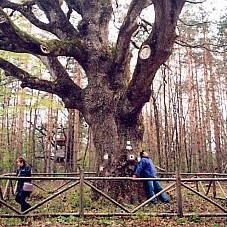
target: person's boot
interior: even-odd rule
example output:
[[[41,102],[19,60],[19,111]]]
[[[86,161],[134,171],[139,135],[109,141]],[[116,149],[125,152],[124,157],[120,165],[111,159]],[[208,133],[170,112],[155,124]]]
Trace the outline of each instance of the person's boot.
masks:
[[[28,210],[31,206],[31,205],[27,203],[25,209],[26,210]]]
[[[23,212],[30,208],[32,206],[30,204],[26,203],[22,205],[21,208],[22,213]]]
[[[158,203],[158,199],[152,199],[154,200],[150,201],[151,206],[152,205],[156,205]]]

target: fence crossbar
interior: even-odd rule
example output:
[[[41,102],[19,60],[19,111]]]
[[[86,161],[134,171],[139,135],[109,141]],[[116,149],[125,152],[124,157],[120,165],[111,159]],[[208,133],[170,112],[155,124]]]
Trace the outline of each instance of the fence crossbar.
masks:
[[[20,214],[26,214],[31,211],[37,208],[50,200],[62,193],[77,185],[78,183],[79,185],[79,181],[76,182],[65,188],[57,192],[50,196],[38,203],[33,206],[25,211]]]
[[[12,206],[6,203],[4,200],[0,199],[0,203],[2,204],[11,210],[18,214],[21,214],[21,212],[16,209]]]
[[[200,185],[204,194],[206,194],[206,192],[204,187],[201,181],[199,181],[199,185]]]
[[[64,187],[72,182],[72,180],[71,180],[67,182],[66,182],[57,188],[53,191],[52,191],[48,193],[52,193],[59,190],[60,189]]]
[[[103,192],[93,185],[86,181],[84,181],[85,184],[92,188],[96,191],[102,195],[107,199],[120,208],[128,213],[130,213],[130,210],[126,208],[119,203]]]
[[[132,210],[131,213],[133,213],[137,211],[141,208],[147,204],[155,198],[162,194],[164,192],[165,192],[175,185],[176,184],[175,182],[171,184],[156,194],[152,197],[147,200]]]
[[[223,194],[225,198],[223,199],[226,199],[227,198],[226,194],[221,185],[219,181],[217,181],[217,183]]]
[[[209,198],[201,193],[196,191],[196,190],[193,189],[188,186],[182,182],[181,184],[186,188],[191,191],[203,198],[208,201],[212,204],[214,205],[226,213],[227,213],[227,210],[225,209],[220,205]]]

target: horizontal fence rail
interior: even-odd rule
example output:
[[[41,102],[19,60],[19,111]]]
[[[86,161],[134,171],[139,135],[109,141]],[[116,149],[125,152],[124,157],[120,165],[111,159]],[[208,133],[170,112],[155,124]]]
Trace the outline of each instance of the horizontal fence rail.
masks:
[[[10,173],[0,175],[0,217],[6,218],[17,217],[40,217],[73,216],[77,216],[82,218],[91,216],[135,216],[152,200],[164,192],[175,193],[179,193],[184,189],[193,194],[200,197],[217,208],[220,212],[183,212],[183,203],[178,201],[171,201],[171,203],[176,202],[177,205],[176,212],[149,212],[143,211],[143,215],[162,217],[170,217],[175,216],[182,217],[186,217],[194,215],[204,217],[227,217],[227,209],[225,205],[220,204],[218,199],[225,200],[227,199],[225,189],[222,184],[227,184],[227,174],[211,173],[206,174],[204,173],[182,173],[177,178],[174,173],[159,173],[159,175],[171,176],[173,177],[143,178],[121,177],[103,177],[93,176],[95,172],[86,172],[82,171],[79,173],[52,173],[48,174],[42,173],[33,173],[31,177],[18,177]],[[131,181],[138,182],[146,180],[156,180],[164,182],[169,185],[163,187],[163,190],[147,200],[136,206],[126,206],[121,204],[92,183],[100,181]],[[47,193],[47,197],[37,202],[33,205],[27,211],[21,212],[17,209],[17,205],[10,200],[11,195],[15,196],[15,182],[19,179],[31,179],[35,187],[44,192]],[[71,189],[78,193],[78,212],[61,212],[63,213],[54,212],[40,213],[39,207],[47,203],[52,203],[52,200],[58,196],[62,196]],[[85,187],[87,187],[99,194],[113,205],[121,210],[117,212],[112,211],[104,212],[89,212],[85,211]],[[53,181],[51,182],[63,181],[53,190],[44,188],[42,184],[47,181]],[[217,196],[221,191],[222,197],[218,198]],[[3,208],[3,207],[8,209],[8,214]],[[191,186],[195,183],[195,189]],[[212,196],[208,195],[211,193],[212,188]],[[177,194],[175,198],[179,198]]]

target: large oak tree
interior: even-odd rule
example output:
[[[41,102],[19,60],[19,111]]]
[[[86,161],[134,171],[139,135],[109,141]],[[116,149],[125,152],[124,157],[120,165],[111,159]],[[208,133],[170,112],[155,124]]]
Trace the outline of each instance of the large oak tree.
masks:
[[[21,87],[26,87],[55,94],[61,98],[66,108],[78,109],[92,130],[95,147],[99,158],[98,163],[102,165],[103,175],[122,175],[121,162],[127,139],[131,141],[135,151],[140,148],[143,135],[143,130],[141,118],[141,112],[144,104],[150,100],[152,82],[158,69],[170,57],[176,36],[176,25],[186,0],[131,0],[128,7],[127,13],[119,29],[116,43],[112,43],[109,39],[109,24],[113,15],[113,4],[117,4],[117,1],[105,0],[66,0],[62,1],[52,0],[25,0],[21,3],[17,3],[6,0],[0,0],[0,49],[18,53],[28,53],[39,58],[51,74],[51,80],[40,79],[15,65],[0,57],[0,67],[5,71],[5,75],[14,77],[21,81]],[[153,4],[155,16],[154,23],[150,24],[149,34],[141,46],[140,51],[146,45],[149,54],[144,59],[138,54],[134,69],[129,78],[129,65],[131,61],[131,45],[132,37],[145,21],[140,19],[141,11]],[[73,81],[66,69],[59,60],[59,56],[71,57],[79,64],[86,74],[88,85],[83,89]],[[12,17],[14,13],[19,13],[31,23],[38,28],[54,35],[56,39],[40,39],[35,36],[23,31],[13,23]],[[36,14],[37,9],[45,15],[47,22],[43,22]],[[74,23],[71,17],[75,11],[80,17],[80,21]],[[68,7],[67,13],[62,9],[63,5]],[[153,13],[152,8],[149,14]],[[108,155],[108,160],[104,159]]]

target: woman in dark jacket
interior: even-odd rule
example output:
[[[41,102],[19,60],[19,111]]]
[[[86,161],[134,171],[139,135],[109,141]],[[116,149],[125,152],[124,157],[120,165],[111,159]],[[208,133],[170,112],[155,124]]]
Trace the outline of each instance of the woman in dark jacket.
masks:
[[[25,182],[31,182],[31,180],[29,179],[19,179],[17,185],[15,201],[21,205],[21,210],[22,212],[30,208],[31,207],[30,204],[25,201],[28,196],[29,198],[30,192],[26,191],[23,190],[24,181]],[[16,172],[16,175],[22,177],[30,177],[31,175],[31,166],[27,164],[24,158],[22,157],[18,157],[17,160],[17,164],[18,168]]]

